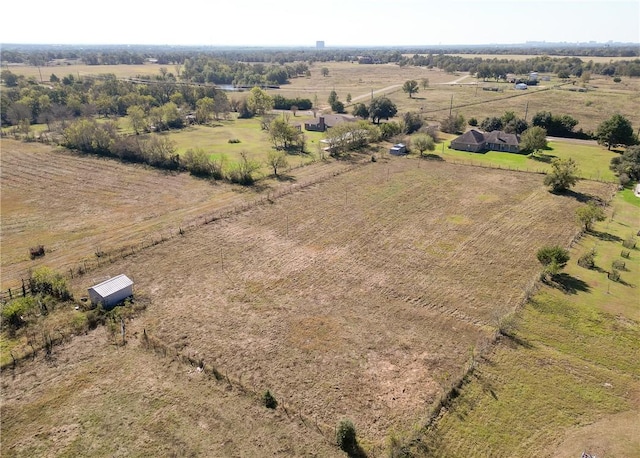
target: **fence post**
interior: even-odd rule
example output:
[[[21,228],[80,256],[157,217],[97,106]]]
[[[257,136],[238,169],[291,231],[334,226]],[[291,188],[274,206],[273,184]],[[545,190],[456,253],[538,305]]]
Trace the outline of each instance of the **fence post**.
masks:
[[[22,287],[23,297],[26,297],[26,289],[24,279],[21,279],[22,283]]]
[[[9,299],[12,300],[12,295],[11,288],[8,289]]]

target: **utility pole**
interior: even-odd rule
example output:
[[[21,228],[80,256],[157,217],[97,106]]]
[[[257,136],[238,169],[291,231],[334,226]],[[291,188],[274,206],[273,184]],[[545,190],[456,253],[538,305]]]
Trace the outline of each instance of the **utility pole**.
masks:
[[[453,96],[453,93],[451,97],[450,106],[449,117],[451,117],[452,113]]]
[[[528,110],[528,106],[529,102],[527,100],[525,111],[524,121],[526,122],[527,120]]]

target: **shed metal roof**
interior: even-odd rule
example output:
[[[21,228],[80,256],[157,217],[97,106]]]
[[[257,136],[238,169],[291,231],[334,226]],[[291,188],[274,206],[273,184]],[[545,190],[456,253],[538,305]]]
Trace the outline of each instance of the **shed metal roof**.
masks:
[[[96,285],[90,288],[100,295],[100,296],[105,298],[118,291],[120,291],[132,285],[133,285],[133,281],[123,274],[117,276]]]

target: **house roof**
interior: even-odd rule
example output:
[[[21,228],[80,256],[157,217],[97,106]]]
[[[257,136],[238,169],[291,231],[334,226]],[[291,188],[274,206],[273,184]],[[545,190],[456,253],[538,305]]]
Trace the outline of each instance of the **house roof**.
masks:
[[[324,118],[324,124],[328,127],[332,127],[341,123],[346,122],[353,122],[357,120],[354,117],[346,115],[334,114],[326,114],[328,115],[323,115],[307,123],[307,124],[312,125],[316,125],[320,124],[320,118]]]
[[[518,146],[519,142],[517,135],[503,132],[504,131],[498,131],[496,130],[484,135],[487,143],[496,144],[505,144],[509,145]]]
[[[102,298],[107,297],[116,292],[133,285],[133,281],[123,274],[117,276],[96,285],[90,288],[100,295]]]
[[[453,140],[453,142],[458,142],[468,144],[475,144],[480,145],[484,144],[485,140],[485,134],[474,129],[471,129],[460,136]]]

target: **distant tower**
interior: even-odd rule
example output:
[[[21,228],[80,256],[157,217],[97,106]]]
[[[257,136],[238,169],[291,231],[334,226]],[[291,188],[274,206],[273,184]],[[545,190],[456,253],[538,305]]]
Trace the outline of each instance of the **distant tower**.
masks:
[[[325,45],[325,42],[323,41],[316,41],[316,48],[319,49],[324,49]]]

